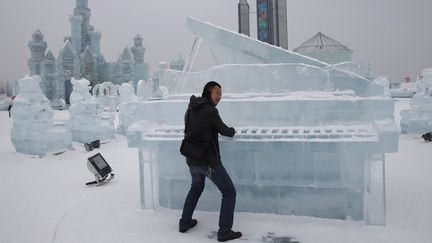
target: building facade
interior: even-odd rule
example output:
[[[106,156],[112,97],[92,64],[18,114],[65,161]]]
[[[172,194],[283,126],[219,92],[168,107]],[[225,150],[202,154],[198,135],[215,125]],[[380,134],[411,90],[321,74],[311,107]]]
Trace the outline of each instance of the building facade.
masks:
[[[238,6],[238,17],[239,33],[244,34],[248,36],[250,36],[250,17],[249,15],[250,11],[250,7],[247,0],[240,0]]]
[[[258,39],[264,42],[281,47],[288,50],[288,43],[287,20],[287,5],[286,0],[257,0],[257,21]]]

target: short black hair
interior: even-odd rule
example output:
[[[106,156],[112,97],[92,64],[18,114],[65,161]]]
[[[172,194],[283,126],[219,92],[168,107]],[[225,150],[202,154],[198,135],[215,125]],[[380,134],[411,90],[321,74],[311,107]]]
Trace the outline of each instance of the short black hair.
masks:
[[[220,84],[214,81],[211,81],[209,82],[204,86],[202,94],[202,97],[204,97],[208,99],[212,98],[211,97],[211,92],[214,87],[219,86],[217,87],[222,88]]]

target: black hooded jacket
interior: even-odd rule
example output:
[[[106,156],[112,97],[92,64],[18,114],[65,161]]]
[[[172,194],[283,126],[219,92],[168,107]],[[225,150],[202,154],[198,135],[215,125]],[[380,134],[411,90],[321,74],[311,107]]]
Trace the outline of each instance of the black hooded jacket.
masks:
[[[221,163],[220,153],[218,139],[218,133],[224,136],[233,137],[235,134],[235,129],[226,125],[220,117],[218,111],[213,103],[209,99],[202,97],[191,96],[189,105],[185,115],[185,126],[187,126],[187,132],[185,128],[185,135],[190,137],[205,144],[209,144],[208,161],[194,161],[187,157],[187,163],[202,165],[206,165],[213,167]],[[186,124],[187,120],[189,124]]]

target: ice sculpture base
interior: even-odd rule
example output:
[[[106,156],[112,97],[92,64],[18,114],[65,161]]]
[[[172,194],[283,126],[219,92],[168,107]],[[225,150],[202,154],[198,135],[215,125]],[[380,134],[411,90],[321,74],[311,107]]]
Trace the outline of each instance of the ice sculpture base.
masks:
[[[37,122],[33,121],[32,120],[31,124],[26,124],[26,122],[14,122],[11,134],[11,140],[16,150],[16,152],[30,155],[43,156],[53,154],[58,154],[73,149],[72,144],[72,138],[70,132],[65,125],[46,126],[46,124],[42,124],[44,129],[41,130],[46,132],[41,136],[32,136],[32,134],[26,134],[29,136],[17,136],[18,131],[24,131],[28,126],[28,128],[32,127],[37,130],[40,130],[33,126],[37,126]]]
[[[232,178],[237,190],[237,212],[271,213],[286,215],[313,216],[322,218],[364,220],[366,224],[385,225],[384,153],[396,151],[396,147],[380,146],[380,137],[373,126],[365,125],[363,126],[304,127],[264,128],[240,127],[235,139],[222,139],[220,143],[223,163]],[[141,202],[142,208],[154,208],[158,206],[175,209],[181,209],[190,186],[191,180],[184,157],[178,152],[183,134],[183,126],[162,126],[150,127],[144,121],[133,125],[128,132],[129,147],[139,147],[140,171]],[[208,183],[196,209],[208,211],[217,211],[220,207],[220,193],[212,183]],[[397,134],[397,129],[393,128],[393,133]]]

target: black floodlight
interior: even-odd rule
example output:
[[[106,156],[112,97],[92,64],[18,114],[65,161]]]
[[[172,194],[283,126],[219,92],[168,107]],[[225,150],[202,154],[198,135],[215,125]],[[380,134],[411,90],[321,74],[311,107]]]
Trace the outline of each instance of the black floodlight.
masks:
[[[89,143],[85,143],[84,145],[87,152],[89,152],[97,148],[100,148],[100,140],[97,140],[93,141]]]
[[[114,178],[114,175],[111,168],[107,162],[100,153],[98,153],[93,156],[89,158],[88,157],[87,166],[90,172],[94,174],[96,180],[92,182],[86,183],[86,185],[91,185],[95,184],[100,185],[104,184],[110,181]]]
[[[428,141],[432,141],[432,132],[428,132],[430,133],[423,134],[422,137],[424,140],[430,142]]]

